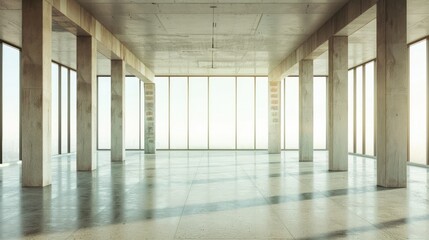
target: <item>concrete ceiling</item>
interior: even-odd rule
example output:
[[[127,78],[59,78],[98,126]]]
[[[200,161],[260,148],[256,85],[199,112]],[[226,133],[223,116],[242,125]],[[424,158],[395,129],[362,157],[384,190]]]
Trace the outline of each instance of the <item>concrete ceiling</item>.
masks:
[[[77,0],[125,44],[133,52],[158,75],[266,75],[271,67],[276,65],[345,4],[348,0],[152,0],[155,2],[144,0]],[[351,35],[349,39],[349,63],[350,67],[375,58],[376,25],[374,20]],[[0,39],[21,47],[21,0],[0,0]],[[408,0],[408,43],[429,35],[429,0]],[[74,68],[76,64],[76,37],[53,24],[53,56],[54,60]],[[327,52],[315,60],[315,74],[323,75],[327,73]],[[110,74],[110,61],[100,54],[98,74]],[[212,24],[212,10],[209,6],[218,6],[215,10],[215,49],[211,50]],[[297,73],[297,66],[290,71],[291,75]],[[213,52],[214,68],[211,68]]]

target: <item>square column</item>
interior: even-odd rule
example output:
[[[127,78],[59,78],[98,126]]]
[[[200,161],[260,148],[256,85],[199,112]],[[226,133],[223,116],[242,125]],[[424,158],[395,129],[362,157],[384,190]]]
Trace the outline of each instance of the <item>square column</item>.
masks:
[[[46,0],[22,0],[22,52],[21,63],[22,71],[21,102],[22,109],[21,118],[23,135],[22,146],[22,185],[25,187],[43,187],[51,184],[51,49],[52,7]]]
[[[144,115],[145,133],[144,146],[145,154],[155,154],[156,150],[156,136],[155,131],[156,127],[155,116],[155,83],[144,83],[144,99],[145,103]]]
[[[111,63],[111,161],[125,161],[125,103],[124,99],[125,91],[125,62],[122,60],[112,60]]]
[[[380,0],[377,4],[377,83],[376,87],[377,95],[377,104],[376,102],[377,113],[377,185],[385,187],[406,187],[407,183],[407,156],[408,152],[407,148],[409,121],[408,117],[409,107],[408,57],[406,21],[407,0]]]
[[[346,171],[348,168],[348,91],[348,37],[344,36],[334,36],[329,39],[328,62],[329,66],[328,100],[329,104],[328,109],[329,112],[328,117],[329,126],[328,131],[329,139],[328,143],[329,157],[329,170],[334,171]]]
[[[96,167],[96,116],[97,112],[96,107],[97,95],[96,70],[97,59],[96,61],[97,51],[96,40],[90,36],[78,36],[77,39],[77,171],[93,171]]]
[[[268,137],[268,154],[277,154],[281,153],[281,123],[280,119],[281,115],[281,81],[272,81],[272,79],[269,79],[269,87],[268,100],[269,104],[268,109],[268,130],[269,128]]]
[[[301,60],[299,63],[299,129],[299,161],[313,161],[313,60]]]

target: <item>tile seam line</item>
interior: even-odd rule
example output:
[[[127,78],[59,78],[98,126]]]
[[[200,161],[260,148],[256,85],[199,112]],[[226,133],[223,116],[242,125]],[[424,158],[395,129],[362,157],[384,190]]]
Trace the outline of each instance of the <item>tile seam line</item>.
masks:
[[[257,190],[269,207],[272,213],[276,216],[278,220],[284,228],[290,235],[293,239],[297,239],[286,226],[285,224],[278,213],[272,208],[272,205],[264,195],[261,191],[259,187],[257,186],[255,181],[249,175],[245,169],[241,169],[247,176],[248,177],[250,181]],[[281,157],[280,161],[282,164],[284,163],[283,158],[283,154],[280,154]]]
[[[180,239],[175,235],[177,235],[181,221],[182,221],[182,219],[190,193],[191,190],[193,185],[194,180],[195,180],[198,173],[201,165],[202,157],[201,157],[198,162],[198,167],[197,167],[193,177],[190,185],[189,186],[187,195],[185,200],[184,203],[180,217],[178,222],[177,225],[176,229],[173,236],[173,239]],[[188,152],[187,158],[189,161],[189,154]],[[209,157],[207,154],[207,158]]]

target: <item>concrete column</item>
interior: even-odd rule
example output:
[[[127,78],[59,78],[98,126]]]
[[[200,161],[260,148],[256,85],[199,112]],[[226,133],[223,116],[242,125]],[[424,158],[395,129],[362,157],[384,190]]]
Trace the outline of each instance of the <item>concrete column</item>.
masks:
[[[409,112],[409,84],[407,76],[408,72],[408,51],[406,39],[407,36],[406,25],[407,0],[379,0],[377,4],[377,85],[376,84],[377,93],[377,185],[385,187],[406,187],[407,183],[407,143],[408,139],[407,135],[409,124],[408,114]]]
[[[268,121],[269,127],[268,125],[269,130],[268,141],[268,150],[269,154],[277,154],[281,153],[281,120],[280,122],[281,116],[281,81],[276,81],[273,79],[269,79],[269,89],[268,100],[269,104]]]
[[[313,60],[302,60],[299,64],[299,127],[299,161],[313,161]]]
[[[78,36],[77,39],[77,171],[90,171],[96,168],[96,117],[97,109],[96,111],[97,90],[96,77],[97,51],[96,40],[90,36]]]
[[[145,154],[155,154],[156,150],[156,136],[155,132],[156,128],[155,121],[155,83],[144,83],[144,92],[145,108],[144,113],[145,133],[144,146]]]
[[[328,130],[329,138],[328,146],[329,154],[329,170],[334,171],[344,171],[348,169],[348,86],[348,38],[345,36],[334,36],[329,39],[329,51],[328,55],[329,73],[328,95],[329,103],[329,112],[328,116],[329,126]]]
[[[111,161],[125,161],[125,102],[124,98],[125,92],[125,62],[122,60],[112,60],[111,63]]]
[[[22,111],[21,118],[23,135],[22,146],[22,185],[25,187],[42,187],[51,184],[51,49],[52,7],[46,0],[22,0],[22,53],[21,62],[22,72],[21,101]]]

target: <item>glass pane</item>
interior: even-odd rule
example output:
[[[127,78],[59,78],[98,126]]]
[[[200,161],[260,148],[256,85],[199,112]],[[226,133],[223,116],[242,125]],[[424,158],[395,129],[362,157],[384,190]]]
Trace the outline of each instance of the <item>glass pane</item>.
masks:
[[[210,149],[234,149],[235,147],[235,100],[235,77],[210,77],[209,82],[209,122],[210,138],[209,145]]]
[[[187,77],[170,77],[170,149],[187,149],[187,100]]]
[[[254,93],[255,77],[238,77],[237,80],[237,110],[236,108],[237,114],[237,149],[254,149],[254,139],[255,128],[254,117],[255,119],[254,110]]]
[[[70,152],[76,152],[76,147],[77,142],[76,138],[77,128],[77,80],[76,72],[72,70],[70,72]]]
[[[286,138],[285,141],[286,149],[299,149],[299,77],[286,77],[285,88],[285,114],[286,112],[285,121],[285,134]]]
[[[360,66],[356,68],[356,153],[361,154],[363,154],[363,70],[362,66]]]
[[[256,80],[256,149],[268,149],[268,77],[257,77]],[[280,104],[283,105],[283,102]],[[283,130],[283,125],[282,128]]]
[[[208,149],[208,77],[190,77],[189,80],[189,145],[189,149]]]
[[[61,153],[68,153],[68,100],[68,70],[67,68],[62,66],[61,69]]]
[[[144,149],[145,133],[144,134],[145,130],[144,115],[145,108],[144,89],[144,84],[142,81],[140,84],[140,149]]]
[[[285,149],[285,105],[285,79],[282,79],[281,84],[281,148],[284,149]],[[267,94],[267,102],[268,100],[268,92]]]
[[[156,96],[155,105],[156,117],[156,149],[169,149],[169,85],[169,81],[168,77],[156,77],[155,80],[156,88],[155,86]]]
[[[327,91],[326,87],[327,77],[314,77],[313,86],[313,90],[314,96],[313,101],[314,107],[313,111],[314,119],[313,123],[314,127],[313,132],[314,130],[314,149],[326,149],[326,127],[327,123],[326,121],[327,117],[326,112],[327,100],[326,91]]]
[[[374,155],[374,138],[375,134],[374,121],[375,121],[374,110],[375,103],[374,98],[375,94],[374,89],[374,62],[369,62],[371,63],[366,64],[365,69],[365,155]]]
[[[140,107],[140,80],[135,77],[126,77],[125,84],[125,149],[140,149],[140,144],[139,139],[140,131],[139,126],[140,128]]]
[[[51,110],[52,113],[51,118],[51,132],[52,136],[51,143],[52,148],[51,151],[53,155],[55,155],[59,154],[59,67],[56,63],[52,63],[52,77],[51,79],[52,83],[51,88],[52,86],[52,90],[51,103],[52,101]]]
[[[354,151],[354,70],[349,70],[348,73],[348,151],[351,153],[355,152]]]
[[[3,162],[15,162],[19,160],[19,133],[20,111],[20,54],[19,50],[13,47],[3,44],[3,66],[3,97],[2,101],[3,105],[3,126],[1,126],[3,129]]]
[[[410,45],[410,139],[410,161],[415,163],[426,164],[427,128],[427,113],[426,109],[427,95],[426,93],[427,89],[427,71],[426,40]]]
[[[98,149],[110,149],[111,145],[111,77],[98,77]]]

